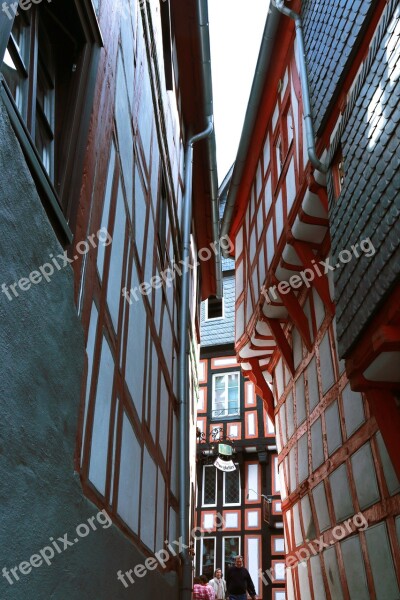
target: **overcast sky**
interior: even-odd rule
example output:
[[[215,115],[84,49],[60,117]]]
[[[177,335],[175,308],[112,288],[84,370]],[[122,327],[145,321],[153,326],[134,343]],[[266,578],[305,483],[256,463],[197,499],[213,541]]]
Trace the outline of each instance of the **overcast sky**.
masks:
[[[217,155],[219,183],[223,180],[230,167],[235,160],[254,73],[269,5],[269,0],[249,0],[245,3],[241,0],[209,0],[209,12],[213,81],[214,112],[216,133]]]

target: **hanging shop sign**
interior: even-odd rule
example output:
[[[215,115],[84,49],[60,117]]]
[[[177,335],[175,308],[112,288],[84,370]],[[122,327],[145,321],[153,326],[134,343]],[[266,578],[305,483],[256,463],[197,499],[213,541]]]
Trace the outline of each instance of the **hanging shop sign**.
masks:
[[[219,457],[214,461],[214,466],[218,469],[222,471],[227,472],[236,470],[236,467],[232,460],[224,460],[220,457]]]

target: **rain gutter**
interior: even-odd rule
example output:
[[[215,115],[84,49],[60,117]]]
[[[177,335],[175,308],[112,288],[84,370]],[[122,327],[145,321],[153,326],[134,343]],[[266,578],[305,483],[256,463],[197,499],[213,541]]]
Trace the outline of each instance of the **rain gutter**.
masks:
[[[311,163],[316,169],[322,173],[327,174],[328,166],[320,161],[317,155],[315,143],[315,137],[314,124],[312,114],[308,73],[307,69],[302,20],[299,14],[287,8],[284,4],[284,0],[272,0],[276,8],[283,14],[289,17],[295,21],[296,37],[298,50],[300,77],[302,90],[303,114],[304,115],[306,138],[308,155]]]
[[[218,299],[223,297],[221,250],[219,240],[220,240],[218,186],[215,131],[207,138],[207,153],[209,164],[209,178],[211,205],[212,227],[212,234],[216,249],[214,258],[215,264],[216,290],[215,294]],[[208,0],[198,0],[198,7],[199,29],[201,49],[201,67],[204,95],[203,101],[205,117],[206,120],[213,119],[213,98],[210,45],[209,23],[208,12]]]

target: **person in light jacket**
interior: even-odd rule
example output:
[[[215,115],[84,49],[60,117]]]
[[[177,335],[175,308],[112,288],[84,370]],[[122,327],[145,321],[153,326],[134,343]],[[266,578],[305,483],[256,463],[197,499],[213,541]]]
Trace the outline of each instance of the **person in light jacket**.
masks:
[[[226,583],[223,577],[222,578],[222,573],[221,569],[217,569],[214,573],[214,579],[210,580],[209,585],[213,588],[215,592],[215,596],[216,600],[225,600],[227,593]]]

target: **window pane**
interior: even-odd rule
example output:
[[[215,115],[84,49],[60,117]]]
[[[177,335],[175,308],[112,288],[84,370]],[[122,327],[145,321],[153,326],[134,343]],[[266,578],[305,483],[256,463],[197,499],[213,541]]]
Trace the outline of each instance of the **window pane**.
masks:
[[[202,550],[201,565],[201,574],[205,575],[210,579],[212,579],[214,573],[215,555],[215,538],[203,538]]]
[[[238,468],[234,471],[224,473],[225,481],[225,491],[224,504],[240,504],[240,473]]]
[[[203,475],[203,505],[212,505],[216,504],[216,470],[214,466],[204,466]]]
[[[217,417],[224,416],[225,412],[226,393],[225,390],[225,376],[216,376],[215,379],[214,395],[213,410],[213,417]]]
[[[239,414],[239,373],[227,373],[223,375],[214,376],[214,385],[213,408],[212,416],[215,418],[226,417]]]
[[[27,71],[29,60],[29,24],[25,17],[20,16],[15,18],[9,43],[4,56],[4,61],[1,67],[1,73],[3,74],[11,93],[21,114],[25,118],[27,83]]]
[[[238,374],[228,374],[228,415],[238,414],[239,410],[238,402],[239,398],[238,380],[239,382]]]
[[[235,565],[235,559],[240,553],[240,537],[224,537],[224,574],[226,574],[231,567]]]

